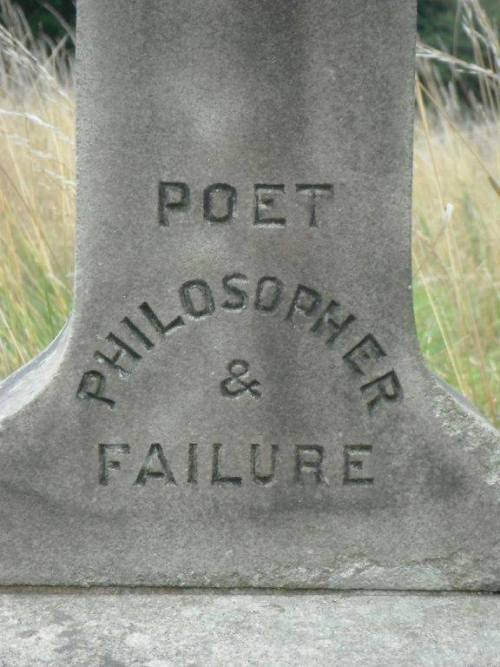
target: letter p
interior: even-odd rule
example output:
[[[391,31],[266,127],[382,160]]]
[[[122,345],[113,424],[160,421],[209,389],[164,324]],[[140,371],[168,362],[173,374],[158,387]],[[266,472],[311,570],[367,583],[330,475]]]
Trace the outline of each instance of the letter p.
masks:
[[[168,226],[170,222],[171,213],[184,211],[188,209],[190,204],[190,191],[188,185],[182,182],[165,182],[161,181],[159,184],[159,224],[162,226]]]

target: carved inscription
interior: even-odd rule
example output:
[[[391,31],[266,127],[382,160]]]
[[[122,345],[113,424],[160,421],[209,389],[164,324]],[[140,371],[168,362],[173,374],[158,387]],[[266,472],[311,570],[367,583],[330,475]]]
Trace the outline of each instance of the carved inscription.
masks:
[[[344,471],[343,484],[360,484],[371,485],[374,481],[373,477],[365,471],[366,463],[371,456],[373,449],[371,445],[352,445],[344,447]]]
[[[134,449],[128,442],[98,445],[98,483],[104,487],[124,476],[131,486],[140,487],[157,483],[168,486],[195,486],[199,484],[219,488],[238,488],[248,484],[265,488],[280,482],[290,485],[330,486],[336,484],[347,486],[369,486],[374,484],[371,461],[373,450],[371,445],[348,445],[344,447],[344,459],[343,468],[332,462],[331,450],[320,445],[307,444],[284,448],[277,444],[267,446],[253,443],[243,450],[243,459],[238,462],[230,452],[235,449],[217,442],[203,447],[191,442],[187,447],[184,462],[175,468],[168,459],[165,446],[157,442],[140,449],[143,457],[139,467],[129,464]]]
[[[235,398],[247,394],[255,398],[260,398],[262,394],[259,388],[260,384],[257,380],[253,380],[245,379],[249,371],[249,364],[244,360],[233,360],[227,367],[230,376],[221,382],[220,386],[222,395],[231,398]]]
[[[334,189],[332,184],[296,184],[294,193],[289,197],[285,184],[258,183],[253,186],[253,210],[247,213],[256,227],[283,228],[287,226],[287,211],[293,206],[300,210],[300,216],[307,227],[317,227],[328,222],[324,204],[333,198]],[[235,187],[227,183],[214,183],[204,189],[202,197],[203,222],[210,224],[233,224],[236,220],[240,205],[238,193]],[[166,226],[183,221],[192,206],[192,194],[188,183],[174,181],[170,182],[162,181],[159,184],[158,197],[159,225]]]
[[[252,290],[248,276],[239,272],[232,272],[223,276],[221,282],[225,298],[217,303],[214,291],[207,281],[197,278],[184,282],[179,289],[179,298],[182,314],[164,324],[163,320],[147,302],[139,304],[138,315],[122,318],[120,333],[110,332],[105,336],[106,348],[95,350],[94,359],[102,369],[91,368],[82,374],[77,391],[77,398],[94,402],[113,409],[117,400],[107,392],[108,373],[114,373],[119,379],[128,379],[147,354],[172,335],[177,335],[187,326],[216,316],[219,309],[236,313],[252,308],[259,314],[280,318],[286,325],[299,329],[304,326],[329,349],[338,351],[343,361],[355,376],[360,378],[360,393],[371,416],[382,408],[401,401],[403,397],[403,388],[395,370],[387,368],[387,352],[371,332],[360,339],[354,346],[346,347],[344,340],[356,317],[337,301],[326,297],[314,288],[302,284],[296,285],[291,292],[277,276],[262,276]],[[257,380],[248,378],[248,361],[235,359],[228,368],[229,375],[220,381],[220,393],[224,396],[237,396],[244,392],[258,399],[262,393]]]
[[[303,331],[328,351],[332,350],[354,379],[359,378],[359,393],[369,417],[404,399],[402,385],[381,342],[371,332],[359,337],[357,318],[347,307],[314,287],[301,283],[287,284],[277,275],[262,275],[255,283],[242,271],[223,274],[218,285],[198,275],[184,282],[178,288],[178,308],[168,317],[145,301],[102,338],[103,343],[93,353],[94,363],[80,377],[76,395],[88,404],[115,409],[118,397],[108,387],[130,378],[145,358],[170,339],[222,312],[238,314],[250,309],[264,317],[271,317],[299,332]],[[309,443],[283,445],[254,443],[236,447],[218,442],[207,443],[189,442],[185,448],[156,441],[145,443],[111,442],[99,444],[97,450],[97,481],[103,487],[129,486],[137,490],[204,486],[208,488],[234,490],[250,486],[265,489],[281,483],[290,487],[326,489],[332,486],[356,489],[371,488],[374,484],[373,446],[369,444],[345,444],[340,453],[335,447]],[[328,223],[334,199],[334,185],[326,183],[299,183],[291,187],[282,183],[259,182],[244,191],[226,182],[211,183],[201,192],[182,181],[160,181],[158,189],[158,222],[161,227],[199,223],[214,227],[237,224],[245,219],[257,229],[285,229],[291,221],[306,228],[319,228]],[[251,370],[251,359],[228,359],[226,368],[214,379],[221,399],[266,400],[265,390]]]

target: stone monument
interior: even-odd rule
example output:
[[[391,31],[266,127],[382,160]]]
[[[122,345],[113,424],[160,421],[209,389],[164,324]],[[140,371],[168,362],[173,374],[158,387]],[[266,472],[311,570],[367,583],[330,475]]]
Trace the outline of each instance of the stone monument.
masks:
[[[46,352],[6,381],[0,389],[0,584],[4,586],[136,586],[348,590],[497,591],[500,587],[500,447],[496,431],[425,368],[416,339],[412,307],[410,252],[411,161],[416,7],[414,0],[161,0],[79,0],[77,269],[74,312],[65,330]]]

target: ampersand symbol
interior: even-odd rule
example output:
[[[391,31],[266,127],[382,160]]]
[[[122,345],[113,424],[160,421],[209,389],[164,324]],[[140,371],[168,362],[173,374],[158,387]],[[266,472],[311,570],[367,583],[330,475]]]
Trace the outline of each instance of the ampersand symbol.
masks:
[[[260,398],[262,394],[258,388],[260,384],[257,380],[243,379],[249,371],[249,364],[244,360],[234,360],[228,364],[227,369],[231,376],[221,382],[220,386],[222,395],[227,397],[234,398],[243,394],[248,393],[255,398]]]

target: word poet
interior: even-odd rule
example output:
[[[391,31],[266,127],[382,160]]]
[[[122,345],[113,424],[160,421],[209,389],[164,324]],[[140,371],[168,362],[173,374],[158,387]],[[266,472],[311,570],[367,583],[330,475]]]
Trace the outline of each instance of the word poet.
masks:
[[[287,213],[292,207],[301,211],[300,216],[307,227],[319,227],[321,223],[326,221],[324,204],[333,197],[333,184],[296,184],[292,203],[284,184],[256,184],[253,188],[252,198],[253,204],[250,212],[246,211],[254,225],[262,227],[285,227],[287,223]],[[239,215],[240,199],[237,189],[228,183],[215,183],[205,188],[200,201],[203,221],[210,224],[233,224]],[[166,226],[182,220],[182,214],[191,214],[192,204],[192,191],[186,182],[167,182],[161,181],[159,185],[158,197],[159,225]]]

